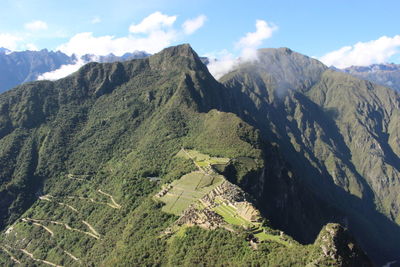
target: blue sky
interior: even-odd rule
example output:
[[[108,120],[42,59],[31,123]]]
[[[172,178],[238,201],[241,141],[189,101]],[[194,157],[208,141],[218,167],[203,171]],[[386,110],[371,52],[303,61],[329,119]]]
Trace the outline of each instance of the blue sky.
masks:
[[[15,50],[47,48],[53,50],[59,49],[68,53],[82,53],[90,51],[97,53],[113,52],[117,54],[125,50],[145,49],[153,53],[165,46],[188,42],[201,55],[219,56],[220,55],[241,56],[247,48],[244,38],[250,33],[254,33],[255,41],[250,45],[251,49],[261,47],[288,47],[301,53],[319,58],[329,65],[333,64],[342,67],[353,64],[362,65],[387,61],[400,62],[400,17],[397,13],[400,9],[400,1],[389,0],[373,1],[347,0],[271,1],[213,0],[170,0],[166,1],[156,0],[137,1],[119,0],[108,1],[98,0],[73,0],[67,1],[57,0],[3,0],[0,6],[0,46]],[[255,27],[258,20],[267,23],[259,29]],[[142,23],[145,18],[156,13],[147,23]],[[192,22],[190,29],[182,25]],[[264,32],[257,37],[257,29]]]

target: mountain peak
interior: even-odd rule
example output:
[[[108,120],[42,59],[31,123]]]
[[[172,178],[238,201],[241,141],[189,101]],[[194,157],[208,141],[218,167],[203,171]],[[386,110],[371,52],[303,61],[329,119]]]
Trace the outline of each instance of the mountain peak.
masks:
[[[324,64],[317,60],[303,54],[294,51],[290,49],[285,47],[279,48],[266,48],[258,49],[258,53],[259,57],[263,62],[267,60],[271,63],[281,63],[287,61],[298,64],[305,64],[303,65],[311,64],[322,69],[326,70],[328,68]],[[282,66],[282,68],[284,67],[286,66]]]
[[[322,258],[329,258],[335,261],[339,261],[343,266],[372,266],[369,260],[363,251],[358,246],[354,238],[350,235],[348,231],[340,225],[335,223],[329,223],[322,229],[316,241],[317,246],[319,246],[321,250],[321,254]]]
[[[294,51],[289,48],[285,47],[282,47],[278,48],[262,48],[257,50],[262,53],[265,52],[271,53],[284,54],[289,55],[293,53]]]
[[[187,68],[191,70],[200,69],[205,70],[206,68],[197,54],[191,47],[189,44],[181,44],[183,45],[174,46],[166,48],[161,51],[150,58],[150,65],[152,68],[156,68],[164,70],[173,68],[174,69],[180,70],[183,68]]]
[[[258,50],[258,57],[256,61],[243,63],[238,66],[236,70],[222,78],[221,81],[227,80],[231,76],[238,71],[245,73],[253,77],[253,79],[266,83],[264,87],[272,89],[279,94],[285,93],[289,90],[307,90],[320,79],[321,75],[327,68],[326,66],[317,60],[293,51],[288,48],[266,48]]]
[[[172,46],[164,49],[159,53],[170,53],[171,55],[172,56],[177,54],[182,55],[191,55],[195,53],[195,51],[191,48],[190,44],[186,43],[185,44],[181,44],[176,46]]]
[[[12,52],[12,51],[6,48],[2,47],[0,47],[0,54],[7,54],[11,52]]]

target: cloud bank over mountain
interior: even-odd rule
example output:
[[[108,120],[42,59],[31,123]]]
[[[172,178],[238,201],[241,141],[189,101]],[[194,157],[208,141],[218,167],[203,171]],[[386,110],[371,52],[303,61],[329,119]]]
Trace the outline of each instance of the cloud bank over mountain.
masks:
[[[235,67],[239,62],[248,61],[252,61],[257,60],[257,48],[261,45],[263,41],[272,37],[273,32],[275,32],[278,28],[277,26],[264,20],[256,20],[255,27],[256,25],[256,31],[247,33],[235,43],[235,49],[239,51],[240,57],[235,57],[232,53],[227,50],[223,50],[216,55],[210,55],[210,64],[207,66],[212,75],[217,79],[221,77],[227,73]]]
[[[330,52],[319,58],[322,62],[329,66],[334,66],[338,68],[346,68],[352,66],[366,66],[368,65],[387,62],[390,58],[400,52],[400,35],[396,35],[392,37],[383,36],[378,39],[365,42],[359,42],[353,45],[349,46],[345,46],[337,50]]]
[[[194,33],[203,26],[206,20],[206,16],[202,15],[195,18],[184,21],[180,28],[176,26],[177,16],[169,16],[158,11],[151,14],[138,23],[130,25],[129,32],[126,36],[118,37],[111,35],[96,36],[91,32],[84,32],[76,34],[65,43],[57,47],[57,49],[69,55],[75,54],[80,55],[88,54],[105,55],[112,53],[118,56],[120,56],[127,52],[138,50],[145,51],[151,53],[155,53],[175,42],[182,40],[186,37]]]
[[[75,72],[86,63],[83,59],[79,59],[73,64],[66,64],[55,70],[49,72],[43,73],[43,74],[39,76],[37,80],[56,80],[65,77],[74,72]]]

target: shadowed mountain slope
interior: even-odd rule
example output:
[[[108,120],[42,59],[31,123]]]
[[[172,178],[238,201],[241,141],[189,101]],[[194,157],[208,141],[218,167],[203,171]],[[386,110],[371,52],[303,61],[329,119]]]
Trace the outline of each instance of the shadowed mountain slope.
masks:
[[[332,71],[318,61],[299,54],[285,48],[259,50],[259,61],[244,64],[219,80],[229,89],[230,97],[237,108],[231,110],[258,129],[267,140],[277,143],[286,161],[290,163],[307,188],[324,201],[339,211],[332,219],[347,226],[362,244],[370,256],[377,260],[395,259],[400,252],[398,248],[400,239],[399,216],[400,200],[397,195],[400,189],[399,169],[399,95],[391,89],[372,84],[343,73]],[[280,210],[288,208],[292,210],[290,203],[280,203],[272,207],[266,204],[273,213],[270,220],[278,227],[282,228],[301,240],[309,242],[315,238],[311,231],[306,233],[301,223],[304,217],[291,218]],[[308,204],[299,198],[298,205],[308,208]],[[323,217],[319,214],[314,214],[314,219]]]

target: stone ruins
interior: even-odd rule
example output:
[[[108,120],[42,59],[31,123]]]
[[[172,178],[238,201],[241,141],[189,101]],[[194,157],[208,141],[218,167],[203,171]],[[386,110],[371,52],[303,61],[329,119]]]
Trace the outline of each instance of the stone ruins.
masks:
[[[180,218],[175,223],[180,226],[183,225],[187,225],[191,226],[196,225],[208,229],[216,229],[226,223],[221,216],[215,212],[208,208],[201,209],[197,209],[194,204],[185,210]]]

